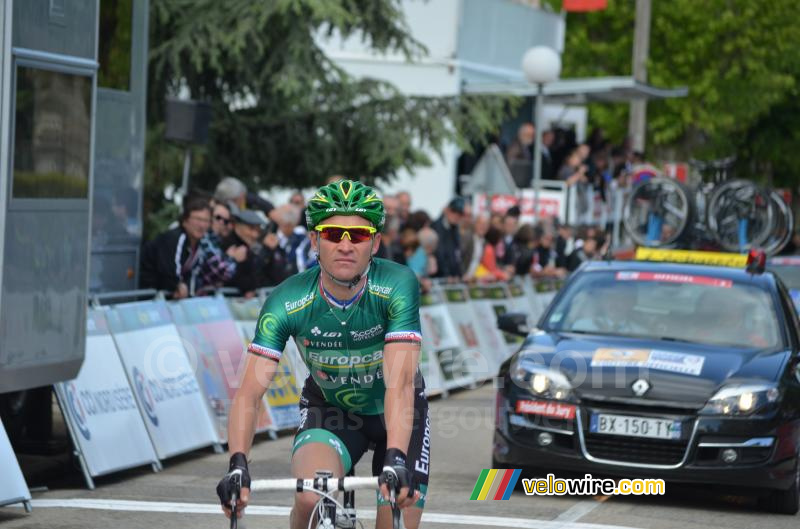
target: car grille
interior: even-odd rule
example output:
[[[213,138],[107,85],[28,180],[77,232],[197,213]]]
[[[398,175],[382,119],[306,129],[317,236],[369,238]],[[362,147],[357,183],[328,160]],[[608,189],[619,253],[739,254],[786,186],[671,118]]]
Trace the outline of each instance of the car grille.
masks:
[[[592,457],[628,463],[662,465],[676,465],[683,460],[687,447],[687,442],[674,442],[642,438],[632,438],[592,434],[585,431],[585,444],[586,450]]]

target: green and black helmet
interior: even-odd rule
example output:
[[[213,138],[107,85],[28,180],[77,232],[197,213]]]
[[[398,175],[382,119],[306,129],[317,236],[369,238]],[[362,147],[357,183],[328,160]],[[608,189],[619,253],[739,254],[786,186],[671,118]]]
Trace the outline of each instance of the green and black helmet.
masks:
[[[327,218],[338,215],[353,215],[360,216],[368,220],[380,232],[383,227],[385,219],[383,200],[374,189],[357,181],[345,180],[339,180],[320,188],[309,201],[306,210],[306,220],[308,229],[312,230]]]

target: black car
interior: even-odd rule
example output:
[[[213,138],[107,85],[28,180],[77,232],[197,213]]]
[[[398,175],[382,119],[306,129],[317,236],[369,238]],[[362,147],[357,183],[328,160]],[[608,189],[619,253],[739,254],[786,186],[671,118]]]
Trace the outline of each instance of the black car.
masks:
[[[690,264],[681,263],[631,261],[590,262],[577,270],[547,309],[518,352],[501,366],[502,387],[498,393],[493,455],[494,468],[522,468],[529,472],[567,471],[599,475],[742,487],[759,495],[763,508],[792,515],[798,511],[800,480],[800,340],[797,315],[786,287],[771,273],[758,266],[736,268]],[[522,315],[506,314],[497,320],[501,329],[518,333]]]
[[[767,269],[775,273],[783,282],[786,286],[794,302],[796,308],[800,309],[800,256],[781,256],[771,258],[768,263]]]

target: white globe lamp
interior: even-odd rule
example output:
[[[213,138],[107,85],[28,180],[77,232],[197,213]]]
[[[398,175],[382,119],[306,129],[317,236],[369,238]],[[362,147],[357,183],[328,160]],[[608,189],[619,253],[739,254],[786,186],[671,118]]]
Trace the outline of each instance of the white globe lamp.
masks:
[[[559,53],[547,46],[535,46],[526,51],[522,59],[522,70],[528,82],[537,86],[534,112],[534,121],[536,129],[535,146],[533,164],[533,181],[534,193],[533,208],[534,216],[539,220],[539,197],[541,185],[542,129],[543,122],[542,117],[543,89],[544,84],[552,83],[558,80],[561,70],[561,59]]]

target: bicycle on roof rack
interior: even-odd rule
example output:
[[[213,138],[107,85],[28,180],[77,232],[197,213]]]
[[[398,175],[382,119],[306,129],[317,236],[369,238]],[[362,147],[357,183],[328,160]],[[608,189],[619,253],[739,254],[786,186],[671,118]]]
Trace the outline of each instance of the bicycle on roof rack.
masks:
[[[736,158],[730,157],[708,162],[691,160],[690,165],[699,175],[696,185],[688,185],[671,178],[657,176],[636,185],[626,200],[623,211],[623,223],[628,234],[637,245],[666,248],[688,247],[708,249],[714,248],[732,252],[745,252],[753,248],[759,248],[769,255],[777,254],[790,240],[794,223],[793,214],[790,207],[779,193],[748,180],[728,179]]]
[[[279,491],[296,492],[312,492],[318,494],[320,498],[308,525],[308,529],[363,529],[364,525],[357,517],[355,506],[355,491],[360,489],[365,490],[379,490],[379,477],[356,477],[351,474],[342,478],[333,478],[333,472],[322,470],[316,472],[314,479],[302,479],[292,478],[252,480],[250,488],[250,492],[275,492]],[[236,507],[241,488],[241,474],[232,474],[231,479],[232,486],[230,529],[237,529],[238,524]],[[389,479],[390,502],[394,529],[403,529],[401,511],[395,502],[395,484]],[[338,491],[344,494],[342,504],[337,500],[335,495]]]

